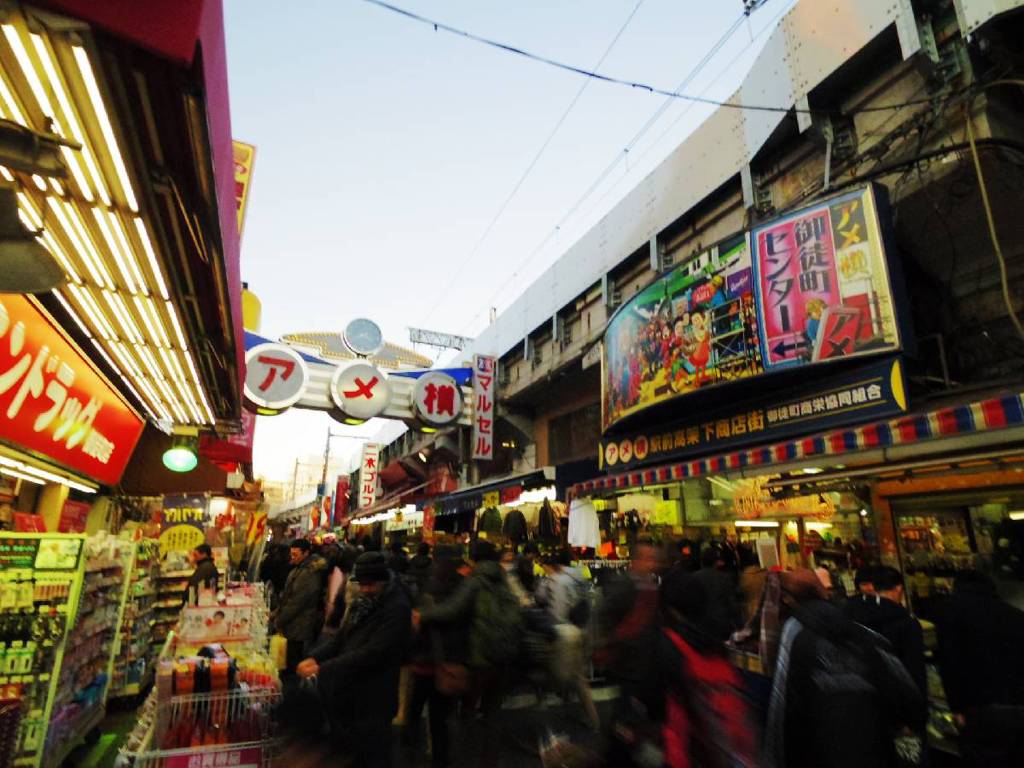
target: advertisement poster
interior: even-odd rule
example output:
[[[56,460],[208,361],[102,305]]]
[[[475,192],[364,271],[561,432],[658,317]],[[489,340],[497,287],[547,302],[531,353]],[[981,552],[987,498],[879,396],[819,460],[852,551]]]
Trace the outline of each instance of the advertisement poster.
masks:
[[[899,348],[899,337],[883,244],[872,189],[867,187],[761,226],[752,231],[755,283],[766,369],[844,358]]]
[[[207,518],[207,498],[202,495],[177,494],[164,496],[160,538],[161,556],[171,551],[188,552],[205,541],[204,530]]]
[[[672,271],[637,294],[613,317],[605,334],[603,366],[604,383],[603,428],[632,413],[702,388],[763,373],[755,316],[750,254],[744,235],[700,255]]]
[[[249,639],[251,633],[252,607],[247,605],[243,606],[230,606],[212,605],[208,606],[187,606],[182,612],[180,632],[181,639],[188,643],[198,643],[240,641]]]
[[[39,543],[38,550],[35,557],[34,568],[38,570],[72,570],[76,568],[83,541],[79,538],[64,539],[60,538],[42,538]]]
[[[472,440],[472,460],[488,461],[494,458],[495,384],[497,372],[497,362],[495,358],[475,354],[473,370],[474,414]]]
[[[87,520],[91,507],[91,503],[68,500],[64,504],[59,522],[59,526],[58,531],[64,533],[80,533],[85,532]]]

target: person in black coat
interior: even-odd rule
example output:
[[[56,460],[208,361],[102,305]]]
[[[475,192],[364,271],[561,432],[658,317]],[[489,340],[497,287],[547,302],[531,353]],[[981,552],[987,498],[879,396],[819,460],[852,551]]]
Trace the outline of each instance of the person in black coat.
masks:
[[[1024,613],[1001,600],[993,581],[983,574],[968,571],[956,577],[952,596],[942,611],[937,624],[938,636],[937,659],[948,702],[961,728],[960,746],[965,766],[1024,766],[1024,617]]]
[[[416,555],[412,557],[409,563],[408,574],[417,585],[417,595],[423,595],[428,581],[430,577],[432,561],[430,554],[430,544],[426,542],[421,542],[417,547]]]
[[[390,573],[385,555],[368,551],[356,560],[353,578],[359,585],[360,596],[353,604],[338,632],[324,640],[296,669],[301,678],[317,678],[318,691],[327,711],[332,739],[340,755],[354,760],[354,766],[369,768],[391,765],[391,722],[398,710],[398,690],[400,667],[409,652],[411,636],[411,609],[405,592]]]
[[[206,543],[198,545],[192,552],[191,558],[195,566],[194,570],[188,581],[188,588],[185,598],[185,603],[192,597],[197,597],[200,588],[209,588],[216,589],[218,584],[220,574],[212,558],[212,548]]]

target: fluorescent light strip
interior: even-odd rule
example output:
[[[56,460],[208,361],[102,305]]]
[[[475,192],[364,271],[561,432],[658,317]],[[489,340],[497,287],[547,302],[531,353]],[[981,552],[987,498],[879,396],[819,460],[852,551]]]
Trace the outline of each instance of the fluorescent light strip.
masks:
[[[137,329],[131,321],[124,313],[117,301],[118,296],[108,291],[100,291],[104,299],[110,307],[112,311],[117,318],[118,322],[125,332],[125,337],[129,342],[141,343],[143,340],[139,334]]]
[[[172,419],[162,400],[142,373],[128,349],[123,343],[118,342],[110,346],[112,350],[128,371],[130,376],[133,376],[139,386],[146,394],[150,402],[159,413],[164,420],[172,421]]]
[[[80,307],[92,323],[96,332],[105,339],[112,340],[117,338],[112,328],[86,288],[72,284],[68,287]]]
[[[29,218],[31,222],[31,229],[36,230],[43,229],[42,220],[39,213],[30,199],[27,195],[19,191],[16,195],[22,209]]]
[[[3,178],[9,182],[14,182],[14,177],[12,173],[4,166],[0,166],[0,174]]]
[[[33,174],[31,177],[33,182],[36,186],[41,192],[46,192],[47,188],[45,179],[41,175],[37,174]]]
[[[116,373],[123,383],[136,399],[147,411],[154,421],[159,420],[151,403],[142,397],[136,389],[132,385],[129,380],[114,362],[100,343],[96,339],[91,339],[94,345],[103,358],[115,373]]]
[[[133,299],[139,314],[143,319],[145,325],[149,333],[150,338],[154,345],[160,346],[161,342],[160,338],[149,314],[146,310],[145,305],[146,299],[137,295]]]
[[[169,299],[168,291],[147,230],[145,224],[141,218],[135,216],[134,223],[156,281],[161,297],[165,300]]]
[[[129,208],[134,212],[138,212],[138,204],[114,132],[87,53],[82,46],[71,46],[91,102],[119,178]]]
[[[83,484],[64,476],[58,475],[26,463],[0,456],[0,472],[6,471],[4,468],[26,474],[18,475],[31,481],[41,483],[47,480],[91,493],[96,493],[97,487]]]
[[[119,270],[131,294],[137,293],[137,289],[134,282],[133,277],[125,260],[120,248],[113,235],[110,229],[109,223],[103,211],[97,207],[92,207],[92,213],[108,246],[109,250],[113,255]]]
[[[30,34],[35,50],[59,104],[64,114],[73,138],[82,145],[84,160],[93,184],[96,188],[104,205],[110,206],[111,202],[97,164],[86,140],[85,134],[78,122],[72,106],[54,65],[53,60],[42,36],[35,34]],[[67,154],[71,154],[70,149],[65,147]],[[76,181],[80,181],[76,174]]]
[[[196,386],[196,390],[199,394],[204,411],[210,424],[214,424],[216,421],[208,402],[192,356],[190,351],[184,350],[183,354],[187,362]]]
[[[48,177],[49,184],[54,193],[60,196],[64,196],[65,192],[64,188],[56,178],[52,177]]]
[[[779,527],[779,522],[775,521],[757,520],[736,520],[733,524],[737,527],[768,528],[775,528]]]
[[[86,337],[94,341],[92,332],[87,327],[62,294],[57,290],[53,290],[52,293],[62,305],[66,311],[72,318]]]
[[[0,97],[3,101],[6,108],[7,116],[9,116],[16,122],[28,128],[28,122],[14,98],[11,90],[6,82],[6,78],[0,77]]]
[[[114,293],[114,299],[130,325],[132,331],[136,337],[139,343],[145,343],[144,338],[129,309],[123,296],[119,293]]]
[[[169,406],[181,423],[189,423],[188,418],[172,393],[163,373],[151,351],[145,347],[140,345],[136,345],[136,352],[140,357],[145,359],[150,368],[151,377],[156,383],[158,388],[164,397]]]
[[[167,350],[163,348],[159,348],[159,352],[166,369],[174,378],[174,383],[182,398],[182,402],[193,418],[193,422],[202,423],[202,419],[198,412],[198,409],[192,401],[191,395],[186,388],[187,383],[179,365],[175,359],[172,363],[173,353],[169,354]]]
[[[117,214],[113,211],[107,211],[107,215],[110,221],[112,230],[124,254],[141,293],[146,296],[149,296],[149,290],[141,271],[133,249],[130,245],[125,231],[123,223]]]
[[[176,309],[168,300],[165,304],[166,309],[171,318],[175,333],[181,349],[184,351],[188,351],[188,346],[178,317]]]
[[[171,343],[168,336],[163,318],[159,314],[156,304],[152,298],[146,297],[143,301],[149,313],[153,320],[154,326],[159,334],[160,340],[164,347],[171,348]]]
[[[54,129],[58,135],[64,136],[60,121],[32,62],[16,28],[10,24],[2,25],[3,32],[36,99],[45,117],[51,118]],[[69,147],[61,146],[61,152],[68,164],[75,179],[82,191],[84,197],[90,202],[94,199],[92,191],[85,177],[77,158]],[[42,190],[46,189],[44,182]]]
[[[185,374],[178,357],[178,353],[172,350],[167,353],[173,364],[174,372],[177,377],[176,381],[180,382],[179,388],[184,395],[186,404],[195,414],[197,423],[203,423],[204,419],[199,414],[198,400],[188,378]]]
[[[74,247],[77,254],[81,258],[93,280],[100,288],[106,287],[102,275],[87,254],[84,244],[80,241],[79,236],[69,220],[63,208],[64,204],[62,200],[52,197],[47,197],[47,203],[55,214],[63,229]]]
[[[105,260],[100,256],[99,252],[96,248],[94,242],[84,219],[76,206],[69,202],[65,202],[64,204],[68,211],[70,219],[77,228],[82,239],[91,257],[95,260],[105,279],[107,284],[111,289],[115,288],[115,283],[107,268]]]
[[[41,236],[37,238],[61,263],[72,282],[78,285],[82,285],[83,281],[72,266],[70,261],[62,249],[53,238],[49,232],[43,231]]]
[[[4,468],[0,468],[0,473],[9,476],[26,481],[39,485],[43,485],[45,481],[36,477],[33,477],[15,470]]]

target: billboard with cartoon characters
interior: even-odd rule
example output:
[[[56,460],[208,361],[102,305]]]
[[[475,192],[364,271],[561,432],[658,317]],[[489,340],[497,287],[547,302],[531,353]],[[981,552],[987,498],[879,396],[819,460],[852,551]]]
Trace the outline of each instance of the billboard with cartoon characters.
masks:
[[[632,297],[613,317],[603,338],[603,428],[646,408],[709,387],[758,376],[782,368],[898,349],[900,342],[874,193],[870,186],[758,226],[686,261]]]

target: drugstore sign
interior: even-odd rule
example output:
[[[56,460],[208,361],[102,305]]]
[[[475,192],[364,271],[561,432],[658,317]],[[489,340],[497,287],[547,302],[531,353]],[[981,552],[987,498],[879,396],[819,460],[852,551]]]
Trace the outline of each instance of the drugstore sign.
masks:
[[[898,359],[887,359],[860,368],[853,372],[818,382],[812,386],[713,411],[701,411],[701,418],[687,419],[659,427],[602,440],[600,460],[603,468],[610,470],[624,469],[666,460],[706,455],[745,445],[771,442],[783,438],[812,433],[850,423],[884,418],[904,412],[907,408],[902,365]]]
[[[899,350],[901,342],[874,187],[865,187],[757,226],[687,260],[630,299],[613,317],[603,339],[602,378],[602,424],[604,429],[646,408],[700,391],[790,368],[827,363]]]
[[[145,424],[96,371],[88,361],[33,303],[21,295],[5,295],[0,298],[0,437],[14,446],[43,456],[69,469],[108,485],[119,482]]]

